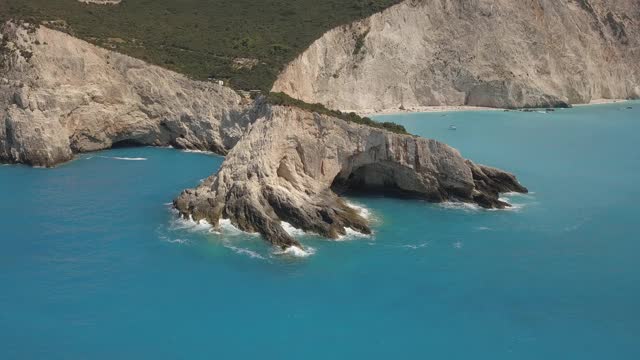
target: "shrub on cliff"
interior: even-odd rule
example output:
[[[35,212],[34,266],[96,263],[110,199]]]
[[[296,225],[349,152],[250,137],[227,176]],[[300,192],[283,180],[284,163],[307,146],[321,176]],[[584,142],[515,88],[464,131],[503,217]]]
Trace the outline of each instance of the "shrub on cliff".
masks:
[[[186,74],[196,79],[205,80],[213,74],[238,89],[269,91],[278,74],[285,65],[329,29],[368,16],[401,1],[399,0],[228,0],[183,0],[123,1],[117,5],[108,6],[82,3],[74,0],[0,0],[0,21],[11,19],[26,19],[37,24],[47,20],[50,26],[57,24],[66,24],[61,30],[101,46],[121,52]],[[258,59],[257,65],[250,68],[234,68],[234,60],[239,58]],[[123,42],[113,43],[111,39],[123,39]]]
[[[293,98],[286,94],[281,92],[272,92],[267,95],[267,102],[273,105],[284,106],[292,106],[300,108],[304,110],[334,117],[347,121],[376,128],[378,128],[400,134],[409,134],[404,127],[404,126],[390,122],[377,122],[367,117],[362,117],[353,112],[349,113],[344,113],[338,110],[332,110],[319,103],[312,104]]]

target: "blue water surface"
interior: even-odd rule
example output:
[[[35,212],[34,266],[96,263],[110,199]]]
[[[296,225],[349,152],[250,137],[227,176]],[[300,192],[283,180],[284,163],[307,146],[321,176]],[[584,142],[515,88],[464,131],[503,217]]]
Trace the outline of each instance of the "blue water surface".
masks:
[[[329,241],[309,235],[299,239],[316,253],[304,259],[277,255],[258,237],[241,233],[225,225],[221,234],[211,233],[207,227],[176,220],[168,204],[183,188],[192,187],[219,167],[222,157],[151,148],[118,149],[80,156],[74,161],[54,169],[34,169],[23,166],[0,166],[0,359],[516,359],[640,359],[640,235],[640,103],[634,102],[537,113],[489,111],[378,116],[378,120],[399,122],[416,134],[443,140],[474,161],[513,171],[533,194],[507,197],[517,206],[512,211],[486,211],[450,204],[441,205],[382,197],[359,197],[349,199],[372,212],[375,233],[373,237],[350,236],[342,241]]]

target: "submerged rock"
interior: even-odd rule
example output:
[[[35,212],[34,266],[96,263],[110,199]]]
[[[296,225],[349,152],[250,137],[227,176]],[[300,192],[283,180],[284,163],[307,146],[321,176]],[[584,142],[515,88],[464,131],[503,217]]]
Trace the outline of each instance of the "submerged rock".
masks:
[[[410,135],[401,135],[290,107],[273,107],[265,106],[262,111],[263,115],[252,127],[250,131],[229,153],[217,174],[209,178],[197,188],[184,191],[173,203],[183,216],[199,220],[204,219],[215,225],[222,219],[230,219],[233,224],[244,231],[261,233],[272,244],[283,247],[301,245],[281,227],[282,220],[299,229],[331,238],[346,234],[348,228],[367,234],[371,232],[368,221],[347,205],[335,192],[354,190],[396,194],[438,202],[451,200],[475,203],[486,208],[504,208],[510,205],[499,200],[499,192],[528,192],[513,175],[497,169],[475,164],[461,156],[458,151],[443,143]]]

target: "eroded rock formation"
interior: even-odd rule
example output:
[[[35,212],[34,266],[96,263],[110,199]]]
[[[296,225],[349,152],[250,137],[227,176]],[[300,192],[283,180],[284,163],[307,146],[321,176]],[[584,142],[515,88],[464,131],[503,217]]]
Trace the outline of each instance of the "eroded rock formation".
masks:
[[[124,55],[102,49],[60,32],[44,28],[6,23],[2,29],[2,39],[0,43],[0,161],[25,163],[40,166],[50,166],[69,160],[74,153],[111,148],[114,144],[172,146],[180,148],[208,150],[224,154],[237,142],[254,116],[250,114],[252,107],[231,89],[211,83],[193,81],[181,75]]]
[[[0,161],[50,166],[69,160],[76,153],[105,149],[117,145],[171,145],[181,148],[209,150],[228,155],[219,171],[197,188],[183,192],[173,203],[183,216],[216,224],[224,217],[244,231],[262,233],[272,244],[285,248],[299,243],[284,231],[281,222],[286,221],[298,228],[334,238],[351,228],[364,233],[371,232],[368,222],[342,201],[337,193],[350,189],[395,192],[436,202],[450,200],[470,202],[489,208],[501,208],[509,205],[497,199],[500,192],[526,191],[511,174],[464,160],[455,149],[436,141],[365,126],[291,107],[274,107],[260,100],[249,104],[230,89],[215,84],[192,81],[180,75],[140,61],[96,47],[57,31],[9,23],[3,27],[0,48]]]
[[[287,66],[274,85],[274,90],[311,103],[321,103],[333,109],[369,111],[439,105],[469,105],[506,108],[563,106],[567,104],[588,103],[591,99],[608,98],[640,98],[640,2],[635,0],[407,0],[402,3],[361,21],[331,30]]]
[[[341,200],[334,190],[352,189],[400,193],[434,202],[451,200],[475,203],[487,208],[503,208],[509,205],[497,199],[500,192],[527,192],[512,175],[500,170],[475,164],[461,156],[458,151],[440,142],[409,135],[401,135],[289,107],[275,107],[263,106],[261,118],[255,122],[251,130],[229,153],[217,174],[210,177],[197,188],[184,191],[173,203],[183,216],[199,221],[203,219],[215,225],[224,217],[244,231],[261,233],[274,245],[285,247],[300,244],[283,230],[281,222],[285,221],[298,228],[332,238],[345,234],[347,228],[370,234],[369,223]]]

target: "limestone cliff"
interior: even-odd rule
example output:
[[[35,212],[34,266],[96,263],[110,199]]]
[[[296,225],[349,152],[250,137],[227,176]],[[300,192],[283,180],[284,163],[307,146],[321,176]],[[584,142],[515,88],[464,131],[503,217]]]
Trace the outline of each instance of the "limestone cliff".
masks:
[[[346,227],[365,233],[370,233],[369,223],[342,201],[336,192],[351,189],[396,193],[438,202],[453,200],[475,203],[488,208],[502,208],[509,205],[497,199],[500,192],[527,192],[512,175],[496,169],[478,165],[466,160],[454,149],[440,142],[409,135],[401,135],[294,108],[263,106],[261,118],[256,121],[249,132],[229,153],[217,174],[210,177],[197,188],[183,192],[173,203],[181,214],[197,221],[204,219],[216,226],[221,218],[229,219],[242,230],[261,233],[274,245],[285,247],[300,244],[283,230],[280,222],[285,221],[298,228],[332,238],[345,234]]]
[[[369,111],[436,105],[469,105],[510,108],[517,107],[562,106],[566,104],[585,103],[598,98],[640,98],[640,1],[633,0],[408,0],[366,19],[331,30],[285,68],[274,85],[274,90],[311,103],[322,103],[333,109]]]
[[[350,228],[366,233],[370,232],[369,223],[339,199],[337,193],[351,189],[399,193],[432,201],[456,200],[475,203],[488,208],[501,208],[509,205],[497,199],[500,192],[526,191],[512,175],[496,169],[477,165],[462,158],[456,150],[437,141],[399,134],[289,107],[270,106],[261,99],[251,103],[243,100],[232,90],[215,84],[192,81],[180,75],[113,52],[101,49],[57,31],[9,23],[3,26],[0,53],[0,162],[17,162],[40,166],[52,166],[71,159],[74,153],[98,150],[120,145],[171,145],[181,148],[209,150],[228,155],[218,173],[208,179],[197,189],[184,191],[173,203],[181,214],[216,224],[222,218],[229,219],[242,230],[261,233],[273,244],[283,247],[299,244],[282,229],[281,221],[286,221],[299,228],[334,238]]]
[[[193,81],[181,75],[114,52],[99,48],[60,32],[41,27],[23,26],[9,23],[4,25],[0,45],[0,161],[25,163],[40,166],[50,166],[69,160],[74,153],[99,150],[119,145],[172,145],[179,148],[209,150],[224,154],[236,143],[254,116],[250,115],[251,108],[231,89],[211,83]]]

